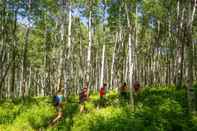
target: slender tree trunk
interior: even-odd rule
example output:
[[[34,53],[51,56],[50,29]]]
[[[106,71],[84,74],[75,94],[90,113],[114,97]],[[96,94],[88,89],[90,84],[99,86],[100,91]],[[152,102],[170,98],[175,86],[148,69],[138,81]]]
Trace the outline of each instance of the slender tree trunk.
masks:
[[[138,13],[137,15],[138,11],[138,6],[136,1],[135,14],[135,18],[136,16],[135,21],[135,47],[133,48],[137,49],[138,45]],[[136,53],[135,55],[134,58],[135,56],[134,66],[136,74],[136,79],[139,80],[139,76],[138,71],[139,73],[139,69],[140,63],[138,66],[137,55]]]
[[[194,0],[194,3],[192,7],[192,2],[188,2],[188,18],[186,28],[185,40],[187,49],[187,68],[188,66],[187,71],[188,76],[187,83],[187,90],[188,104],[189,110],[190,112],[194,110],[195,109],[194,105],[196,105],[192,102],[194,98],[194,91],[192,90],[193,78],[193,53],[192,36],[192,26],[193,22],[196,9],[196,0]]]
[[[103,83],[104,76],[104,72],[105,58],[105,44],[103,44],[102,54],[102,58],[101,71],[101,76],[100,83],[100,87],[102,87]]]
[[[63,86],[65,87],[63,88],[68,88],[70,89],[73,84],[74,83],[70,80],[73,78],[74,78],[72,74],[73,74],[73,68],[72,64],[73,66],[71,55],[71,48],[72,40],[71,42],[72,36],[71,37],[72,33],[71,35],[72,29],[71,31],[72,27],[72,8],[71,1],[69,2],[68,15],[69,15],[68,18],[69,16],[68,20],[69,18],[68,23],[68,33],[67,40],[68,38],[67,49],[67,53],[66,51],[67,55],[65,65],[65,74],[64,78],[65,82]]]
[[[124,70],[125,68],[124,75],[124,81],[125,83],[128,79],[128,67],[129,63],[128,65],[129,61],[129,56],[127,56],[125,62]]]
[[[118,41],[118,33],[117,31],[115,38],[116,36],[115,40],[116,38],[115,43],[115,45],[114,46],[112,58],[111,71],[111,76],[110,79],[111,77],[110,82],[110,86],[112,89],[114,85],[113,81],[114,77],[114,66],[116,54],[116,48]]]
[[[180,15],[180,4],[182,5],[179,0],[178,0],[177,7],[177,22],[178,20],[177,27],[178,25],[177,30],[177,38],[176,42],[177,46],[177,50],[176,59],[177,57],[176,61],[177,59],[176,63],[177,67],[176,74],[176,85],[177,87],[181,87],[182,86],[183,74],[183,70],[184,54],[184,44],[182,38],[183,40],[182,36],[183,38],[182,34],[183,34],[182,32],[184,16],[185,12],[185,8],[184,7],[182,11]]]
[[[58,78],[56,87],[55,91],[59,90],[59,89],[63,88],[64,84],[65,76],[64,77],[65,73],[64,71],[65,67],[64,69],[65,61],[65,51],[66,47],[65,42],[65,8],[66,4],[65,6],[66,3],[62,2],[64,3],[60,6],[61,10],[60,8],[61,13],[61,17],[62,21],[60,21],[61,28],[60,29],[61,39],[60,56],[59,54],[60,58],[58,68]]]
[[[89,26],[88,25],[89,33],[89,42],[88,47],[87,62],[87,68],[86,77],[86,81],[90,82],[88,81],[90,81],[90,77],[91,63],[91,55],[92,41],[92,12],[90,9],[89,14],[89,22],[88,20]]]
[[[134,105],[133,92],[132,88],[133,86],[133,81],[132,83],[133,79],[133,71],[134,65],[133,61],[134,63],[133,57],[134,59],[133,55],[134,57],[134,51],[132,43],[131,29],[131,25],[127,6],[125,3],[125,9],[127,17],[127,23],[129,31],[128,46],[129,63],[129,79],[130,95],[130,101],[132,106],[132,110],[134,109]]]
[[[71,4],[70,2],[69,9],[69,17],[68,30],[68,60],[70,58],[71,52],[71,34],[72,20],[72,9]]]
[[[14,25],[12,35],[13,33],[13,40],[12,55],[12,61],[11,74],[12,72],[11,77],[11,84],[10,91],[12,99],[16,98],[15,97],[15,90],[16,92],[15,85],[15,81],[16,67],[16,57],[17,53],[16,49],[17,45],[17,38],[16,34],[17,24],[17,17],[18,9],[15,9],[14,12],[14,23],[13,23]]]
[[[27,88],[27,53],[29,41],[29,37],[30,27],[27,27],[25,35],[24,39],[25,38],[24,48],[23,53],[23,60],[22,75],[22,79],[21,90],[20,88],[21,95],[19,95],[25,97],[23,96],[27,95],[27,91],[28,93]]]

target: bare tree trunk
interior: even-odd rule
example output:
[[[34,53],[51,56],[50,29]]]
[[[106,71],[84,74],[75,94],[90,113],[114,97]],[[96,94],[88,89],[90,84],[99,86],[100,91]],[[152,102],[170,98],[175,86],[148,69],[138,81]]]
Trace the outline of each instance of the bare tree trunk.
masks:
[[[60,51],[59,57],[60,55],[60,58],[58,66],[58,76],[57,74],[58,78],[58,79],[55,91],[59,90],[61,88],[61,84],[63,76],[63,58],[64,60],[63,55],[64,57],[63,53],[64,55],[63,50],[62,48]]]
[[[100,88],[101,88],[104,82],[103,83],[104,77],[105,76],[109,73],[106,71],[104,73],[105,67],[105,46],[106,48],[105,43],[105,27],[104,23],[105,13],[106,5],[105,4],[105,0],[103,0],[104,4],[104,6],[103,11],[104,9],[103,14],[103,22],[102,20],[103,24],[103,34],[104,32],[103,41],[103,45],[102,54],[102,58],[101,73]]]
[[[194,91],[192,90],[193,78],[193,53],[192,36],[192,27],[195,13],[196,9],[197,2],[196,4],[196,2],[197,0],[194,0],[193,8],[192,6],[192,2],[188,2],[188,18],[186,28],[185,35],[187,51],[187,61],[188,59],[187,64],[188,69],[187,72],[188,76],[187,83],[187,91],[188,103],[189,111],[191,112],[195,109],[194,104],[195,106],[194,102],[192,102],[195,96],[194,95]]]
[[[70,2],[69,9],[69,17],[68,30],[68,60],[70,58],[71,52],[71,34],[72,20],[72,9],[71,4]]]
[[[27,95],[28,90],[27,89],[27,53],[29,41],[29,37],[30,27],[27,27],[24,39],[25,39],[24,47],[23,52],[23,60],[22,75],[22,79],[21,90],[20,88],[21,95],[19,96],[23,96],[23,97]]]
[[[65,9],[66,3],[64,0],[62,4],[60,7],[61,9],[60,8],[61,15],[61,19],[60,23],[61,27],[60,29],[61,39],[60,55],[59,53],[60,58],[58,68],[58,75],[57,73],[58,77],[57,84],[55,90],[56,91],[62,88],[63,88],[64,84],[65,77],[64,73],[65,74],[64,70],[65,60],[65,47],[66,49],[65,40]]]
[[[133,48],[137,49],[138,45],[138,13],[137,15],[138,11],[138,10],[137,6],[138,8],[137,3],[139,2],[136,2],[135,13],[135,18],[136,16],[135,21],[135,47]],[[140,63],[138,67],[137,54],[134,54],[134,60],[135,58],[134,65],[134,66],[136,74],[136,79],[140,80],[139,79],[139,73],[138,75],[139,70],[138,70],[140,65]]]
[[[91,54],[92,40],[92,12],[90,8],[89,15],[89,27],[88,25],[89,33],[89,42],[88,47],[87,62],[87,68],[86,77],[86,81],[88,81],[89,83],[90,79],[90,75],[91,61]]]
[[[74,84],[72,80],[74,79],[74,76],[72,75],[73,73],[73,67],[71,55],[71,48],[72,40],[71,42],[72,36],[71,37],[72,33],[71,35],[72,29],[71,31],[72,27],[72,8],[71,1],[69,1],[68,14],[69,15],[68,18],[69,16],[68,20],[69,18],[68,23],[68,34],[67,38],[68,40],[67,46],[67,50],[66,54],[67,53],[65,65],[65,72],[64,79],[65,81],[63,85],[62,84],[62,89],[63,87],[68,89],[68,88],[70,89]]]
[[[101,71],[101,76],[100,83],[100,87],[102,87],[103,83],[104,76],[104,72],[105,58],[105,44],[103,44],[102,54],[102,58]]]
[[[13,40],[12,55],[12,60],[11,75],[12,73],[11,78],[11,80],[10,91],[12,99],[16,98],[15,97],[15,90],[16,92],[15,85],[15,81],[16,67],[16,54],[17,56],[16,52],[17,53],[16,49],[17,45],[17,38],[16,34],[17,24],[17,17],[18,9],[15,9],[14,12],[14,21],[13,25],[14,24],[13,30],[12,34],[13,32]]]
[[[131,25],[127,6],[125,3],[125,9],[127,17],[127,21],[129,32],[128,47],[129,63],[129,79],[130,95],[130,100],[132,108],[132,110],[134,110],[134,106],[133,91],[132,89],[133,85],[133,81],[132,83],[133,79],[133,71],[134,65],[133,61],[134,63],[133,57],[134,59],[133,54],[134,56],[134,51],[132,43],[131,29]]]
[[[181,18],[180,15],[180,1],[178,0],[177,7],[177,20],[178,22],[177,27],[178,25],[177,30],[177,37],[176,42],[177,46],[176,63],[177,67],[176,74],[176,85],[177,87],[181,87],[182,86],[183,72],[184,52],[184,44],[182,38],[183,37],[182,34],[183,23],[185,11],[185,9],[184,7],[181,13]]]
[[[116,48],[118,41],[118,33],[117,31],[115,38],[116,36],[115,40],[116,38],[115,43],[115,45],[114,46],[112,58],[111,71],[110,83],[110,87],[113,88],[114,84],[113,82],[114,76],[114,65],[116,54]]]
[[[124,77],[124,81],[125,83],[128,79],[128,72],[129,58],[129,54],[126,58],[125,64],[124,68],[125,67]]]

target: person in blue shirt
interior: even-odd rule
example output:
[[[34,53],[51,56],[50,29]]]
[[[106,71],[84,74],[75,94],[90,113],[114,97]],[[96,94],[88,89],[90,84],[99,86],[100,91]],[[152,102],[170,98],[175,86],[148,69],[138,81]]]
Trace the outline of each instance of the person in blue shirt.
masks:
[[[54,105],[56,109],[57,113],[56,117],[52,120],[51,124],[53,124],[59,120],[59,119],[63,117],[63,104],[64,94],[63,96],[64,92],[64,89],[60,89],[60,91],[59,89],[57,93],[54,97]]]

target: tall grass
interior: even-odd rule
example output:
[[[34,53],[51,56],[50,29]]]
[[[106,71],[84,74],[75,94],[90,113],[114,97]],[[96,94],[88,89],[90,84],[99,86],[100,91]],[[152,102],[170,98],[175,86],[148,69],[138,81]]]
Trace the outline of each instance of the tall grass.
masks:
[[[99,104],[99,98],[98,93],[91,95],[89,100],[86,102],[86,106],[87,112],[83,113],[79,113],[78,96],[74,96],[70,97],[67,101],[64,106],[64,118],[59,121],[55,126],[51,127],[48,126],[48,122],[54,117],[55,111],[54,107],[53,107],[51,98],[47,97],[29,98],[24,99],[26,100],[18,99],[11,101],[8,100],[0,103],[0,131],[24,131],[45,130],[54,131],[58,130],[67,131],[197,131],[197,114],[188,115],[187,110],[186,93],[184,89],[178,90],[172,86],[166,87],[146,87],[139,95],[135,97],[135,111],[132,113],[130,105],[126,103],[122,103],[118,95],[115,91],[111,91],[107,93],[106,100],[106,106],[98,108]],[[197,91],[195,86],[196,95]]]

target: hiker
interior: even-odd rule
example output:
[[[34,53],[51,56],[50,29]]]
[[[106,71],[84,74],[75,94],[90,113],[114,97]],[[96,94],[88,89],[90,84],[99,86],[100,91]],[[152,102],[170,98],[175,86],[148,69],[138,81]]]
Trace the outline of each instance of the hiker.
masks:
[[[80,112],[84,112],[85,108],[85,102],[87,101],[88,97],[88,82],[86,82],[85,81],[84,86],[81,91],[79,95],[80,107]]]
[[[120,92],[120,96],[122,100],[128,100],[129,98],[128,97],[129,93],[128,90],[129,92],[128,87],[125,81],[122,86],[121,86],[119,90]]]
[[[63,117],[63,101],[64,95],[63,97],[64,91],[64,89],[59,89],[57,93],[54,97],[54,105],[56,109],[57,113],[56,117],[52,120],[51,124],[53,124],[59,120],[59,119]]]
[[[133,89],[135,94],[137,95],[139,93],[141,86],[140,88],[140,84],[139,81],[135,81],[133,84]]]
[[[100,96],[100,105],[103,106],[104,106],[105,102],[106,88],[107,84],[105,82],[102,87],[101,87],[99,92]]]

